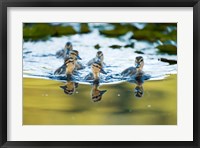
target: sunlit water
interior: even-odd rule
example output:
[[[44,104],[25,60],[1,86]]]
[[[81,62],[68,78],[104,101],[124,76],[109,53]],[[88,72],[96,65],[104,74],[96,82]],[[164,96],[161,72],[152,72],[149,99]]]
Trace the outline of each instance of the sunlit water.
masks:
[[[49,79],[60,79],[53,74],[55,70],[63,64],[63,59],[56,58],[55,53],[64,47],[65,43],[69,41],[73,43],[73,48],[79,51],[79,54],[82,59],[80,62],[86,65],[89,60],[95,57],[97,51],[94,47],[97,43],[101,46],[100,50],[104,53],[104,61],[106,64],[103,69],[107,72],[107,75],[101,74],[101,78],[103,81],[103,83],[117,83],[123,81],[120,79],[104,79],[109,75],[113,75],[121,73],[125,69],[131,66],[134,66],[135,56],[143,56],[145,64],[144,69],[145,74],[151,75],[151,80],[157,80],[164,79],[168,74],[177,74],[177,65],[170,65],[167,63],[157,60],[162,57],[163,58],[177,60],[177,55],[160,54],[157,49],[155,49],[156,44],[151,44],[143,41],[129,40],[127,39],[133,34],[128,33],[118,39],[116,38],[108,38],[103,36],[99,34],[98,30],[94,29],[91,33],[87,34],[80,35],[80,34],[69,36],[57,37],[53,37],[49,40],[45,41],[29,42],[23,42],[23,77],[33,77]],[[88,83],[84,79],[86,75],[87,75],[91,72],[91,68],[86,66],[86,68],[82,70],[79,70],[79,74],[77,80],[80,83]],[[134,48],[127,48],[113,49],[108,46],[119,45],[124,46],[133,42],[134,42]],[[145,54],[138,54],[134,51],[141,51]]]

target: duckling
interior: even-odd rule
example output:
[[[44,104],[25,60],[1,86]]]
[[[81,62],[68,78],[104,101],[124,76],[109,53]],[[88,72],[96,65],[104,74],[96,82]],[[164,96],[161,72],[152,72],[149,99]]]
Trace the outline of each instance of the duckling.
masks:
[[[100,73],[107,74],[104,70],[100,61],[96,61],[98,62],[94,62],[92,65],[92,71],[94,79],[94,80],[98,80],[99,78]]]
[[[103,95],[107,90],[99,90],[99,85],[96,83],[95,82],[92,86],[91,95],[92,100],[95,102],[97,102],[101,100]]]
[[[144,73],[142,70],[144,65],[144,61],[142,56],[139,56],[135,58],[135,67],[130,67],[126,69],[122,72],[121,73],[122,76],[124,77],[136,75],[137,76],[145,74]]]
[[[80,70],[85,68],[85,66],[80,62],[76,60],[82,60],[79,55],[79,52],[76,50],[72,50],[68,53],[71,54],[69,56],[74,58],[76,62],[75,64],[76,66],[75,65],[75,70]],[[67,54],[64,58],[64,59],[68,57],[68,56]]]
[[[64,61],[68,60],[66,59],[72,58],[73,59],[75,63],[75,67],[74,70],[77,70],[83,67],[82,65],[78,65],[77,60],[77,59],[81,60],[81,59],[77,50],[71,50],[69,53],[69,55],[67,55],[64,57]],[[58,74],[59,75],[60,74],[64,74],[66,70],[66,66],[65,61],[64,64],[57,69],[56,70],[54,73],[55,75]]]
[[[67,80],[71,78],[72,75],[75,68],[75,60],[71,57],[67,59],[66,59],[65,63],[66,67],[66,69],[65,73],[67,77]]]
[[[67,55],[69,55],[69,53],[72,49],[73,51],[73,47],[71,42],[67,42],[65,45],[64,49],[60,50],[56,52],[56,57],[58,58],[62,57],[62,58],[66,56]]]
[[[97,61],[93,63],[91,69],[92,69],[92,73],[88,74],[85,78],[85,80],[94,80],[94,82],[97,81],[98,83],[99,79],[100,73],[107,74],[104,70],[100,61]]]
[[[76,50],[71,50],[68,52],[70,53],[64,56],[64,60],[70,57],[71,57],[75,60],[82,60],[79,55],[79,52]]]
[[[141,98],[142,97],[144,93],[143,86],[141,85],[137,85],[134,90],[135,97]]]
[[[141,98],[144,94],[143,84],[145,79],[146,78],[148,78],[146,76],[142,75],[137,75],[135,78],[135,82],[136,86],[134,90],[135,97]]]
[[[63,89],[65,94],[71,95],[74,94],[75,90],[78,86],[78,83],[76,83],[72,81],[67,81],[64,86],[61,86],[59,87]]]
[[[104,56],[102,51],[98,51],[95,58],[91,59],[87,64],[89,66],[91,66],[94,62],[99,61],[100,61],[100,62],[103,66],[104,62],[103,64]]]

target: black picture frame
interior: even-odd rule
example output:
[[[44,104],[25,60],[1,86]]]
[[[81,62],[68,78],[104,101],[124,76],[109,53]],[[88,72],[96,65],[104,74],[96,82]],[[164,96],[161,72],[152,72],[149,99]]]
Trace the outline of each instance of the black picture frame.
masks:
[[[16,147],[47,147],[143,147],[166,147],[164,148],[171,147],[169,148],[178,147],[191,148],[200,147],[200,138],[199,134],[200,116],[199,86],[200,64],[200,51],[199,53],[200,43],[200,0],[115,0],[76,0],[1,0],[0,3],[0,39],[0,82],[1,80],[0,87],[1,87],[0,94],[0,146],[5,148]],[[193,137],[193,141],[127,141],[129,142],[121,141],[114,142],[112,141],[84,141],[86,142],[78,141],[64,141],[60,142],[56,141],[7,141],[7,77],[7,7],[193,7]]]

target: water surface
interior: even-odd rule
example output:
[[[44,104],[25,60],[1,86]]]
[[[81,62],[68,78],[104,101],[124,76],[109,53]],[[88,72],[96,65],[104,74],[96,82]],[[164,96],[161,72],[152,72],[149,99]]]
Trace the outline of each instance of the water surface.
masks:
[[[170,75],[167,79],[154,81],[146,81],[143,85],[144,93],[142,98],[135,97],[134,90],[136,85],[131,83],[125,82],[113,85],[104,85],[100,86],[99,90],[108,90],[103,95],[100,101],[94,102],[91,97],[91,93],[92,85],[79,84],[73,95],[66,95],[63,90],[59,87],[65,84],[64,83],[57,81],[29,78],[24,78],[23,119],[23,124],[26,125],[177,125],[177,92],[176,75]]]

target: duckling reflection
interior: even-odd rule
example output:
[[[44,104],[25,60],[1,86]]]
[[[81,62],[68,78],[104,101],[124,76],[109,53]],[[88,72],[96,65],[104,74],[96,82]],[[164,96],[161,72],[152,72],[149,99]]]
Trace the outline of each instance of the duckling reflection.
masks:
[[[89,66],[90,66],[95,62],[99,61],[101,64],[102,65],[106,64],[103,62],[104,58],[103,52],[102,51],[98,51],[96,54],[96,57],[90,60],[87,64]]]
[[[128,82],[133,83],[137,84],[136,85],[136,87],[134,89],[134,93],[135,97],[141,98],[142,96],[143,98],[144,92],[143,84],[145,81],[146,80],[150,79],[150,75],[146,74],[142,73],[144,74],[139,73],[141,74],[139,75],[140,74],[136,75],[130,79],[129,78]]]
[[[135,97],[141,98],[144,94],[144,90],[142,85],[137,85],[134,90]]]
[[[99,83],[93,83],[91,93],[91,97],[94,102],[97,102],[101,100],[103,95],[103,93],[104,95],[107,90],[99,90]]]
[[[61,86],[59,87],[63,89],[65,94],[70,95],[74,94],[74,93],[76,89],[77,87],[78,89],[78,83],[71,81],[67,81],[64,86]]]
[[[135,58],[135,67],[130,67],[126,69],[122,72],[121,71],[121,75],[124,77],[128,77],[126,76],[130,77],[134,75],[143,75],[143,73],[142,69],[143,71],[144,61],[142,56],[139,56]]]
[[[56,52],[56,57],[59,58],[63,58],[67,55],[68,55],[71,50],[73,50],[73,47],[71,42],[67,42],[65,45],[64,49],[60,50]]]

